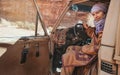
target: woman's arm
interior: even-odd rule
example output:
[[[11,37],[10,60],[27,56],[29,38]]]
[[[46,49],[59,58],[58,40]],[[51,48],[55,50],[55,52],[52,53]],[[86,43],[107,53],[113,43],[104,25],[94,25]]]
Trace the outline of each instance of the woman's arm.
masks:
[[[88,45],[84,45],[82,48],[82,52],[90,55],[94,55],[97,54],[100,46],[102,35],[103,32],[102,31],[98,33],[98,37],[94,36],[93,37],[91,43]]]

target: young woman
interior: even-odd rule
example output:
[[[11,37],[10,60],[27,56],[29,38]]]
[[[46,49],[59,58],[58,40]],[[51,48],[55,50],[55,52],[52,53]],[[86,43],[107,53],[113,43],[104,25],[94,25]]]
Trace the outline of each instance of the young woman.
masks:
[[[66,51],[67,52],[63,55],[62,59],[62,62],[63,66],[61,71],[61,75],[72,75],[72,73],[74,69],[74,67],[78,66],[82,66],[86,65],[93,59],[95,55],[97,55],[100,45],[102,34],[102,32],[104,28],[105,21],[107,10],[107,6],[105,4],[101,3],[98,3],[94,5],[91,10],[91,14],[93,15],[94,19],[95,29],[94,29],[90,27],[86,24],[84,24],[84,28],[86,29],[86,34],[87,32],[88,36],[90,36],[92,40],[90,44],[89,45],[79,46],[69,46]]]

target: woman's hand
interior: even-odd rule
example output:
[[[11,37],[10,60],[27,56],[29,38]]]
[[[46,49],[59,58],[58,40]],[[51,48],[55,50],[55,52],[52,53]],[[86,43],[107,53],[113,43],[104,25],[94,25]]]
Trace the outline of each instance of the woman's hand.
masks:
[[[88,29],[88,25],[85,23],[83,23],[83,27],[86,29]]]

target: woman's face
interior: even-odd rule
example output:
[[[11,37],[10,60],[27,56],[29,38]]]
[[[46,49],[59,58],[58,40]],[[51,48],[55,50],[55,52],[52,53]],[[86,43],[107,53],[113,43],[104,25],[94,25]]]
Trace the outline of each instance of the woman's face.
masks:
[[[105,17],[105,16],[104,12],[100,11],[96,11],[98,12],[93,12],[92,14],[94,18],[95,21],[98,21]]]

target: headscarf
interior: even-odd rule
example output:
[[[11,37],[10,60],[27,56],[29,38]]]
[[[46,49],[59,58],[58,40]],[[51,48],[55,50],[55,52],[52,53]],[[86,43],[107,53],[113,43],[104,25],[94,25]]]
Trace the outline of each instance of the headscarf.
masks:
[[[93,6],[91,10],[91,13],[96,12],[101,10],[102,11],[105,13],[107,12],[107,6],[103,3],[98,3],[94,5]]]
[[[106,15],[107,11],[107,6],[103,3],[98,3],[94,5],[93,6],[91,10],[91,13],[99,11],[103,11]],[[96,31],[95,31],[97,35],[101,30],[102,32],[104,27],[105,21],[105,19],[106,17],[102,18],[101,20],[97,21],[94,22],[96,29]]]
[[[95,27],[96,28],[95,33],[97,34],[101,31],[103,31],[105,22],[105,18],[102,19],[98,21],[94,21]]]

